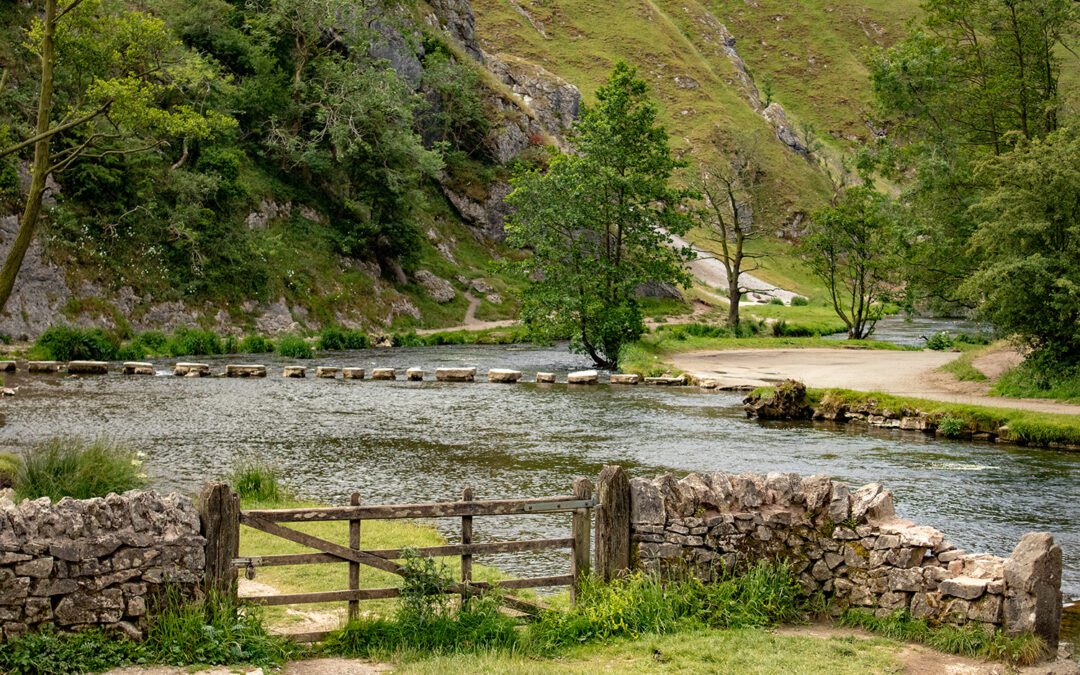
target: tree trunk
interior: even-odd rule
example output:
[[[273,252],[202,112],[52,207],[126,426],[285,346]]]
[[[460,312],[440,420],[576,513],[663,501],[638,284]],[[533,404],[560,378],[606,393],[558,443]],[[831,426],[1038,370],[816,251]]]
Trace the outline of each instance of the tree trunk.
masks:
[[[0,272],[0,313],[4,310],[13,290],[16,278],[22,265],[26,253],[33,240],[41,213],[43,198],[49,171],[51,136],[45,136],[35,143],[35,148],[30,187],[16,238]],[[55,40],[57,0],[45,0],[44,32],[41,47],[42,75],[35,132],[39,137],[49,131],[53,100],[53,85],[56,50]]]
[[[740,305],[742,293],[737,278],[734,282],[729,278],[728,288],[729,302],[729,306],[727,320],[727,324],[730,329],[734,330],[738,328],[740,321]]]

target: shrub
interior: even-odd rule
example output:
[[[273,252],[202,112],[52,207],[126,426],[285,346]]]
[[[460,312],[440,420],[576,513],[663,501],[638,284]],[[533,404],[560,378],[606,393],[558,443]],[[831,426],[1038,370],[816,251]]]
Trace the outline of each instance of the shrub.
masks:
[[[970,657],[1003,660],[1019,665],[1026,665],[1037,662],[1044,655],[1045,645],[1038,637],[1028,634],[1010,637],[999,631],[991,631],[978,624],[970,623],[961,628],[947,625],[933,627],[922,620],[913,618],[906,610],[899,610],[884,617],[877,617],[867,610],[849,609],[840,618],[841,625],[865,629],[898,640],[922,642],[937,650]]]
[[[15,478],[21,464],[21,460],[18,455],[11,453],[0,453],[0,489],[9,488],[13,487]]]
[[[119,350],[119,341],[101,329],[85,329],[64,325],[49,328],[39,336],[35,343],[35,349],[43,358],[62,361],[79,360],[116,360]]]
[[[264,627],[258,608],[245,606],[242,611],[230,600],[214,593],[198,600],[187,599],[175,589],[169,588],[152,612],[143,649],[149,662],[180,666],[192,664],[219,665],[249,663],[265,667],[277,666],[300,651],[288,638],[269,634]]]
[[[274,345],[272,341],[265,337],[257,334],[248,334],[239,342],[239,348],[240,352],[250,354],[257,354],[270,353],[274,352]]]
[[[791,306],[809,306],[810,302],[809,298],[801,296],[794,296],[790,301]]]
[[[123,445],[101,438],[89,443],[83,440],[59,437],[35,446],[25,454],[15,475],[14,486],[16,497],[34,499],[46,496],[55,501],[67,496],[79,499],[105,496],[111,492],[120,493],[145,486],[147,481],[141,470],[141,462],[133,451]]]
[[[222,341],[216,333],[207,330],[182,327],[177,329],[169,339],[165,346],[165,352],[172,357],[185,356],[212,355],[224,353]]]
[[[160,331],[149,331],[135,335],[127,344],[122,346],[117,356],[120,360],[140,360],[152,355],[165,353],[170,338]]]
[[[139,662],[142,650],[136,643],[111,635],[95,628],[73,633],[59,633],[52,629],[46,628],[40,632],[28,634],[0,643],[0,671],[15,675],[73,675],[88,672],[98,672]]]
[[[391,344],[395,347],[408,347],[425,346],[427,343],[423,337],[416,334],[414,330],[404,334],[396,333],[391,337]]]
[[[806,326],[795,324],[788,324],[786,320],[782,319],[771,323],[771,331],[774,337],[813,337],[819,334],[816,331]]]
[[[229,483],[242,500],[255,502],[270,503],[279,501],[286,496],[286,492],[281,484],[278,470],[268,465],[259,462],[245,461],[235,466],[228,478]]]
[[[314,351],[306,339],[301,336],[294,334],[289,334],[281,337],[278,341],[276,348],[276,353],[281,356],[290,358],[303,359],[310,359],[314,358]]]
[[[926,340],[926,347],[932,350],[941,351],[951,350],[954,346],[954,339],[947,331],[939,331]]]
[[[777,297],[771,297],[768,304],[773,305],[783,306],[785,303],[781,298]]]
[[[958,417],[946,414],[938,423],[938,430],[945,438],[956,438],[961,436],[964,432],[966,428],[966,424],[964,420]]]
[[[366,334],[359,330],[352,330],[337,326],[327,326],[321,331],[318,348],[325,351],[335,351],[361,349],[367,348],[370,343]]]

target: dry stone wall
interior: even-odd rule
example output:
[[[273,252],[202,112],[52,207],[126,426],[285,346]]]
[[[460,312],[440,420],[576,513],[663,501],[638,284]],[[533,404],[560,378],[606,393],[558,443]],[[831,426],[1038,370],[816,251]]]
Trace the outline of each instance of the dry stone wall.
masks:
[[[637,568],[663,573],[692,574],[707,580],[731,566],[762,560],[790,560],[806,593],[824,592],[836,614],[849,607],[867,608],[882,616],[900,609],[933,623],[960,625],[975,622],[1013,634],[1034,632],[1056,650],[1061,613],[1061,550],[1049,533],[1026,534],[1008,558],[964,552],[951,544],[939,530],[896,517],[892,494],[876,483],[854,490],[825,476],[801,477],[795,474],[741,475],[717,474],[692,474],[678,481],[669,474],[652,480],[634,479],[630,482],[632,559]]]
[[[66,498],[54,504],[47,498],[17,504],[0,497],[0,628],[5,639],[49,625],[68,631],[93,626],[118,630],[136,639],[143,635],[148,604],[164,583],[189,592],[202,582],[205,565],[204,541],[198,512],[190,499],[177,495],[160,496],[152,492],[136,491],[83,501]]]

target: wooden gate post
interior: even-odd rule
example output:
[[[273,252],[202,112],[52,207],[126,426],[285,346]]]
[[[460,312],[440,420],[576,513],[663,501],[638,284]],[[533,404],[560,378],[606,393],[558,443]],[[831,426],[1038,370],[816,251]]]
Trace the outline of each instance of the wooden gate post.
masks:
[[[218,593],[226,599],[235,601],[237,594],[237,573],[232,560],[238,555],[239,547],[240,507],[238,495],[232,491],[229,485],[224,483],[207,483],[202,490],[199,501],[203,533],[206,540],[205,549],[205,562],[204,591]]]
[[[349,522],[349,547],[354,550],[359,550],[361,541],[361,520],[352,518]],[[348,578],[349,590],[360,590],[360,564],[350,560],[348,570]],[[348,621],[356,621],[359,617],[359,600],[349,600],[348,607]],[[350,506],[359,506],[361,502],[360,492],[352,492],[350,499]]]
[[[589,574],[590,560],[590,551],[591,509],[585,508],[574,511],[572,518],[572,533],[573,543],[572,574],[574,579],[571,594],[572,601],[576,601],[581,581]],[[577,478],[573,484],[573,494],[575,499],[587,500],[592,498],[592,483],[586,478]]]
[[[597,575],[606,582],[621,575],[630,568],[630,488],[629,479],[622,466],[604,466],[599,476],[596,485],[596,494],[599,507],[596,518],[595,564]]]
[[[469,588],[472,583],[472,578],[473,556],[470,554],[462,554],[461,559],[461,580],[463,591],[461,595],[462,606],[469,600]],[[461,521],[462,530],[461,541],[462,545],[468,545],[473,543],[473,516],[462,516]],[[473,501],[474,495],[473,487],[467,487],[463,490],[462,501]]]

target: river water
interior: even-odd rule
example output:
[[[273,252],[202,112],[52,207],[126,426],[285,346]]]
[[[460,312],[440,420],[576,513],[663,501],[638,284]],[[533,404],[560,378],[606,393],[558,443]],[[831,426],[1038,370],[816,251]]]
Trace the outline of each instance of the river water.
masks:
[[[229,360],[266,363],[272,372],[267,379],[181,378],[166,376],[172,362],[160,361],[161,377],[98,376],[85,378],[8,376],[7,386],[20,386],[19,395],[1,402],[0,450],[18,450],[55,435],[112,436],[146,452],[148,470],[158,487],[194,493],[206,479],[223,476],[237,458],[257,459],[281,467],[288,485],[303,497],[340,505],[357,489],[367,503],[457,499],[465,485],[475,487],[477,499],[568,494],[575,476],[595,476],[605,464],[621,463],[635,477],[696,471],[825,473],[856,485],[877,481],[894,490],[899,514],[941,529],[960,547],[1006,556],[1024,531],[1049,530],[1065,550],[1065,596],[1080,597],[1080,455],[977,443],[939,441],[913,432],[831,429],[811,424],[766,424],[744,419],[738,394],[644,387],[414,383],[280,378],[281,359],[263,356]],[[305,365],[421,366],[430,373],[438,366],[514,367],[530,374],[537,370],[569,371],[589,364],[561,347],[455,346],[345,352]],[[477,519],[476,540],[568,535],[567,516]],[[517,573],[562,573],[567,557],[553,553],[481,560]],[[452,538],[456,523],[436,522]],[[226,361],[209,359],[217,373]]]

